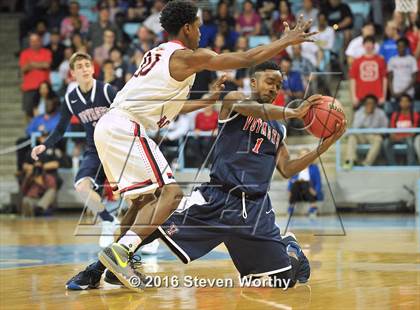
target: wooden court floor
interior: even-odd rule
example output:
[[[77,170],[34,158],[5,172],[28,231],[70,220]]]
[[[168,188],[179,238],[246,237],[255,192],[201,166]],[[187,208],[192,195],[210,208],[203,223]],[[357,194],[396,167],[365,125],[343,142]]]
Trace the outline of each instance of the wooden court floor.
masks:
[[[414,217],[398,217],[388,216],[371,221],[365,216],[345,218],[346,236],[320,234],[318,228],[328,226],[329,222],[321,218],[316,219],[312,228],[302,219],[300,224],[298,219],[291,225],[311,262],[312,274],[308,284],[287,290],[268,288],[239,288],[237,274],[223,247],[216,248],[210,256],[185,266],[173,258],[163,244],[157,257],[145,257],[145,272],[161,277],[175,277],[179,280],[196,277],[207,279],[231,279],[235,282],[233,288],[204,287],[189,287],[190,281],[183,287],[148,288],[143,294],[134,293],[126,289],[102,285],[100,289],[78,292],[64,290],[64,285],[67,280],[94,259],[97,251],[96,237],[73,236],[77,217],[65,217],[46,219],[25,219],[9,216],[0,216],[0,309],[202,309],[420,309],[420,236],[419,221]]]

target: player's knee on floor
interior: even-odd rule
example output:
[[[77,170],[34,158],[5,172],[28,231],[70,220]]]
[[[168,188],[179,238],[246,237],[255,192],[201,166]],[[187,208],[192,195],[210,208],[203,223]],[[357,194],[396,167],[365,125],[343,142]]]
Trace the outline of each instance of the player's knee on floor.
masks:
[[[289,270],[282,272],[271,275],[270,275],[272,286],[278,288],[286,289],[294,287],[297,281],[292,270]]]

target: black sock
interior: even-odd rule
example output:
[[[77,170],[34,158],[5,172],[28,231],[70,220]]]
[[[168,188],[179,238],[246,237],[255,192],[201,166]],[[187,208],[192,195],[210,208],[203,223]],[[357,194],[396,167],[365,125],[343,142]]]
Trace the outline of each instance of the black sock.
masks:
[[[98,213],[98,214],[103,221],[108,221],[112,222],[114,219],[114,218],[106,209],[103,211]]]
[[[106,267],[98,260],[94,265],[94,268],[99,271],[103,273],[105,271]]]

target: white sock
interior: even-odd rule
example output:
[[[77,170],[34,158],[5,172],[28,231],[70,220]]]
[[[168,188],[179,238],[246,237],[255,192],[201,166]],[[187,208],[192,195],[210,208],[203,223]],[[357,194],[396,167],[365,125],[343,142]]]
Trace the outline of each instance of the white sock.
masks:
[[[117,243],[126,246],[129,250],[131,252],[135,251],[140,244],[142,240],[141,239],[136,233],[130,230],[128,230],[125,234]]]

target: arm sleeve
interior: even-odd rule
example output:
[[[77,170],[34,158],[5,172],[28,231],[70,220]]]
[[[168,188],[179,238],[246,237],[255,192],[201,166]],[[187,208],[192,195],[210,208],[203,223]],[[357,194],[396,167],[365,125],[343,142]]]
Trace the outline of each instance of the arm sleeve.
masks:
[[[63,103],[61,107],[60,115],[60,119],[56,127],[50,135],[49,135],[44,144],[47,148],[51,147],[61,140],[67,128],[69,123],[72,116],[72,114],[69,110],[66,103]]]

